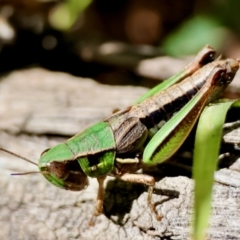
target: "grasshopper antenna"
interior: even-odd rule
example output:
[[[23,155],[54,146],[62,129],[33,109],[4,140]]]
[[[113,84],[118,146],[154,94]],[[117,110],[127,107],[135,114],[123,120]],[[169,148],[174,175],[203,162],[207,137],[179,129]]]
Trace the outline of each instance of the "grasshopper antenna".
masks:
[[[10,154],[11,155],[12,155],[26,161],[37,166],[38,166],[38,164],[24,157],[17,154],[6,149],[0,147],[0,150]],[[18,175],[20,175],[19,173]]]
[[[28,162],[37,166],[38,166],[38,164],[24,157],[17,154],[6,149],[0,147],[0,150],[5,152],[9,154],[19,158]],[[42,173],[39,171],[30,171],[32,172],[18,173],[11,173],[11,175],[24,175],[36,173]]]
[[[31,171],[31,172],[17,173],[11,173],[12,176],[23,175],[33,174],[38,173],[42,173],[39,171]]]

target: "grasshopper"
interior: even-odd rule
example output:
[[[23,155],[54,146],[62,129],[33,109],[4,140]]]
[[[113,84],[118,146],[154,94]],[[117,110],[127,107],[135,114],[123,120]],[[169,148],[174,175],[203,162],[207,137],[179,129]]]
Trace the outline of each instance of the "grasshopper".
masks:
[[[155,183],[154,177],[148,175],[134,173],[144,166],[149,166],[159,164],[168,159],[178,150],[189,134],[199,117],[205,106],[212,101],[218,98],[223,91],[233,79],[239,67],[239,60],[231,59],[222,60],[218,59],[214,60],[215,50],[209,46],[205,46],[199,53],[193,61],[182,71],[154,88],[144,95],[132,106],[113,114],[69,139],[65,142],[46,150],[42,153],[38,163],[38,168],[45,178],[54,185],[67,190],[78,191],[85,189],[88,185],[88,177],[97,178],[99,186],[95,205],[94,216],[101,214],[103,210],[104,189],[103,184],[107,175],[114,176],[126,181],[149,185],[148,198],[148,204],[158,219],[162,219],[158,215],[152,202],[152,195]],[[1,148],[0,150],[10,152]],[[24,160],[31,161],[24,158]]]

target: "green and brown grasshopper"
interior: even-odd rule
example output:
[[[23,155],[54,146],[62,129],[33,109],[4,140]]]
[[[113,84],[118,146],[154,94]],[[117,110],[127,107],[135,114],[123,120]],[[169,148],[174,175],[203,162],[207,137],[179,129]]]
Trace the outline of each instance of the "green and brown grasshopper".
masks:
[[[84,189],[88,186],[88,177],[97,178],[99,186],[94,215],[96,216],[102,213],[103,209],[104,188],[103,183],[107,175],[111,175],[127,181],[145,184],[149,186],[148,204],[157,216],[157,214],[151,200],[155,182],[152,176],[141,174],[136,174],[135,171],[145,166],[150,166],[159,164],[168,159],[178,150],[189,134],[206,105],[218,98],[224,90],[233,79],[239,67],[239,60],[231,59],[222,60],[218,59],[214,60],[215,50],[208,46],[201,50],[194,60],[182,71],[171,78],[158,85],[143,96],[132,106],[111,115],[102,121],[97,123],[71,138],[65,142],[43,152],[39,160],[38,166],[40,171],[46,179],[54,185],[61,188],[74,191],[80,191]]]

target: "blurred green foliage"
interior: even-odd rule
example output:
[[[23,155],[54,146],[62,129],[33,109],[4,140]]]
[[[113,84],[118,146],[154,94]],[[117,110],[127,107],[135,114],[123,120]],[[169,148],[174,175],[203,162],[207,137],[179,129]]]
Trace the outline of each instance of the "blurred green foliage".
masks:
[[[228,33],[227,29],[221,26],[217,19],[206,16],[198,15],[184,22],[182,26],[181,26],[167,37],[165,39],[162,46],[166,53],[174,56],[189,55],[195,53],[205,45],[209,44],[213,46],[218,50],[223,44],[227,37]]]
[[[195,14],[190,18],[187,19],[164,39],[161,46],[165,51],[165,53],[171,55],[176,56],[193,54],[197,52],[201,47],[207,44],[214,46],[217,50],[221,49],[228,40],[232,35],[239,35],[240,31],[239,25],[240,23],[239,13],[240,5],[240,0],[233,0],[229,1],[225,0],[210,0],[207,5],[201,6],[197,9]]]
[[[74,23],[75,23],[81,13],[82,12],[87,8],[92,1],[93,0],[67,0],[66,2],[58,3],[52,11],[49,17],[49,21],[53,28],[64,31],[70,29]]]

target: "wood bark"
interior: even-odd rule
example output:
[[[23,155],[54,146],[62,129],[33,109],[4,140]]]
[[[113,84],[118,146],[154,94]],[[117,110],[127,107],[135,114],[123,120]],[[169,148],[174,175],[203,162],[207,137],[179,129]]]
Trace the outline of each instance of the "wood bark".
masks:
[[[105,186],[106,190],[104,204],[105,214],[98,217],[94,226],[90,227],[88,223],[91,218],[97,193],[97,179],[90,179],[90,184],[88,188],[80,192],[73,192],[59,189],[47,182],[41,174],[31,174],[23,176],[11,176],[10,173],[32,171],[36,171],[36,166],[1,152],[0,157],[1,174],[0,179],[0,239],[36,239],[40,240],[61,239],[111,239],[190,239],[193,196],[193,180],[188,177],[189,173],[181,174],[173,164],[160,165],[154,173],[157,181],[153,199],[154,203],[158,203],[157,210],[164,218],[160,221],[156,220],[147,205],[147,189],[141,185],[127,183],[108,177]],[[124,87],[101,85],[90,79],[77,78],[64,73],[52,72],[36,68],[32,69],[17,71],[3,77],[0,83],[0,146],[20,154],[37,162],[42,151],[59,143],[88,126],[104,118],[117,108],[124,108],[130,105],[140,96],[148,90],[144,88],[128,86]],[[216,172],[216,182],[214,188],[211,223],[208,232],[208,239],[240,239],[240,160],[238,159],[230,166]]]

